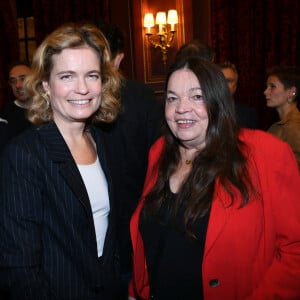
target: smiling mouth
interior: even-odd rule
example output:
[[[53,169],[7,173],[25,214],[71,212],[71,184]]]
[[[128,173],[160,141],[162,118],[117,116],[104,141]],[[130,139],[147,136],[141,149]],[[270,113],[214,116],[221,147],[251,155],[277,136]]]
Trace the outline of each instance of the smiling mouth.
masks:
[[[191,120],[190,120],[177,120],[176,123],[181,124],[191,124],[195,122]]]
[[[75,104],[82,105],[87,104],[92,100],[69,100],[67,101],[73,104]]]

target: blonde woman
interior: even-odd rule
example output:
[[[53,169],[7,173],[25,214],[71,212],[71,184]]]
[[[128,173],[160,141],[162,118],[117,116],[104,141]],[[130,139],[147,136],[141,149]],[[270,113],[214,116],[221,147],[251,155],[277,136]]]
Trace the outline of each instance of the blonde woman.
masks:
[[[7,289],[13,299],[118,299],[118,264],[116,248],[115,225],[116,216],[112,190],[113,186],[110,165],[112,159],[106,151],[101,131],[93,126],[93,122],[112,122],[119,112],[118,92],[120,77],[111,65],[108,45],[101,31],[89,24],[65,24],[49,35],[38,48],[33,59],[32,70],[26,79],[26,85],[33,102],[29,112],[29,119],[37,126],[8,144],[1,157],[0,178],[1,199],[0,204],[0,271],[2,288]]]

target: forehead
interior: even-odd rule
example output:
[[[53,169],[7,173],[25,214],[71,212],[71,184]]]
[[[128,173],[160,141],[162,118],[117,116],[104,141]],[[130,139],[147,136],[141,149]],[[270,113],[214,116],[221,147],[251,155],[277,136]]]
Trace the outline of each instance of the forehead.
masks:
[[[273,84],[283,85],[282,83],[277,76],[273,75],[269,76],[268,75],[267,82],[270,83],[275,83]]]
[[[196,76],[190,69],[184,68],[173,72],[169,79],[168,84],[168,90],[171,90],[175,92],[180,91],[186,91],[197,88],[200,88],[200,84],[197,77]]]
[[[89,47],[85,46],[78,48],[68,48],[64,49],[61,53],[53,55],[52,60],[53,64],[53,68],[56,71],[67,70],[72,71],[92,69],[95,70],[100,70],[100,61],[99,57],[94,49]]]
[[[12,77],[16,77],[24,75],[26,75],[30,72],[30,68],[25,65],[16,65],[18,66],[14,66],[11,70],[9,74],[10,79]]]
[[[230,68],[224,68],[223,67],[222,72],[226,78],[234,78],[236,77],[236,73]]]

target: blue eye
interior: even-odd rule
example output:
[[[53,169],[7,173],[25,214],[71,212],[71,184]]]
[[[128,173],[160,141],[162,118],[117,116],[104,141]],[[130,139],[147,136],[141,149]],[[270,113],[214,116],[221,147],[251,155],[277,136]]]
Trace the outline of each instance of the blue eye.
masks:
[[[64,75],[63,75],[59,78],[63,80],[68,80],[72,78],[72,75],[70,74],[66,74]]]
[[[100,77],[101,76],[97,73],[91,73],[93,74],[89,74],[88,77],[91,79],[98,80]]]

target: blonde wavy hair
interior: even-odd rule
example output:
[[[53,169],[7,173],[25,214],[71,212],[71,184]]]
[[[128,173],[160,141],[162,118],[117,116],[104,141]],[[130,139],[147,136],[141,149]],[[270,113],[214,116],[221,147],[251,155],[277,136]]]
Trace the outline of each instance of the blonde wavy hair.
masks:
[[[119,91],[121,80],[121,76],[111,62],[111,55],[108,42],[102,32],[93,24],[68,23],[59,27],[48,36],[44,40],[37,49],[34,55],[31,67],[31,71],[25,79],[25,86],[29,95],[32,99],[32,104],[28,112],[28,119],[35,124],[41,124],[53,120],[53,113],[52,109],[42,84],[43,81],[49,81],[50,76],[53,66],[52,56],[60,53],[65,49],[79,48],[85,46],[92,48],[97,54],[99,58],[102,84],[102,100],[98,111],[94,113],[88,121],[90,123],[104,122],[107,123],[114,121],[120,110]]]

